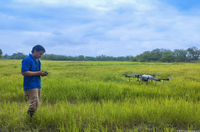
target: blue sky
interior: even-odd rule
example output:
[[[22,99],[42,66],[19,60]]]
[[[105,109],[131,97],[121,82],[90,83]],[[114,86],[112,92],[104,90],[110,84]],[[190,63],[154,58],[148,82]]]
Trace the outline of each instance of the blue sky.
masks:
[[[29,54],[33,46],[39,44],[44,46],[48,54],[52,54],[76,56],[80,55],[89,56],[107,55],[108,56],[125,56],[129,55],[136,56],[146,51],[150,51],[157,48],[161,48],[173,50],[176,49],[186,49],[194,46],[200,49],[200,0],[75,0],[9,0],[0,1],[0,49],[2,49],[4,55],[6,54],[11,55],[14,53],[21,52],[25,54]]]

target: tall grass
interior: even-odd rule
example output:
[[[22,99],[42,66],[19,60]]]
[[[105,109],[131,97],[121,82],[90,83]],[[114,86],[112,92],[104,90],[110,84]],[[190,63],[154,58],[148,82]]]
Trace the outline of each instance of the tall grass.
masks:
[[[1,60],[0,65],[0,131],[26,131],[30,130],[35,131],[150,131],[173,131],[181,129],[200,129],[200,106],[199,102],[200,98],[199,88],[200,84],[199,79],[200,68],[198,63],[145,63],[123,62],[80,62],[58,61],[42,61],[42,69],[49,71],[49,76],[41,78],[42,82],[42,99],[39,108],[32,119],[26,114],[27,110],[28,104],[24,95],[22,86],[23,82],[23,77],[20,72],[21,65],[21,61]],[[130,83],[123,75],[127,73],[146,74],[160,74],[156,77],[164,78],[169,77],[174,78],[169,81],[161,82],[153,83],[155,82],[145,83],[139,83],[133,78]]]

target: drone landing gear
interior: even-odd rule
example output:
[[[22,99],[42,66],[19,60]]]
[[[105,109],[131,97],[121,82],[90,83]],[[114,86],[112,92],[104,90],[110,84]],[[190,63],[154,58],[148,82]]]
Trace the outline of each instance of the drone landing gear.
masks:
[[[157,85],[157,81],[155,81],[155,85]],[[163,86],[164,84],[164,79],[163,81]]]
[[[135,81],[140,83],[140,80],[138,79]]]
[[[129,81],[127,82],[131,82],[130,79],[132,77],[129,77]]]

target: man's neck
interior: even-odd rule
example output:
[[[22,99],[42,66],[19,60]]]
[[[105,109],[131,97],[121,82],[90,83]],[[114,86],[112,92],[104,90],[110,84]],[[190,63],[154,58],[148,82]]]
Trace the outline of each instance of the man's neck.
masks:
[[[32,55],[33,59],[36,60],[38,60],[34,57],[33,53]]]

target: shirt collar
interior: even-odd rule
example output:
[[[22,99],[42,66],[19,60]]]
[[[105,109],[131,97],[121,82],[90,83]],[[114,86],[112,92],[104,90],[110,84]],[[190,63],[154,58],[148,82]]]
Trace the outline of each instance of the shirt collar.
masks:
[[[36,60],[38,59],[34,58],[32,54],[29,54],[29,56],[35,60]]]

